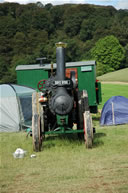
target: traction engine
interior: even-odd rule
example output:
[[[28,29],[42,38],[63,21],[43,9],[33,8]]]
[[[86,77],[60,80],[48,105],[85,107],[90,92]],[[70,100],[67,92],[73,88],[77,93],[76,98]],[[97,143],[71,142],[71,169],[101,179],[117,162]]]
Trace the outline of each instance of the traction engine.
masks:
[[[59,134],[78,133],[78,137],[85,139],[85,144],[87,148],[92,148],[93,136],[92,118],[91,117],[88,102],[88,95],[86,90],[78,90],[78,86],[77,75],[74,69],[70,71],[66,77],[65,58],[65,54],[66,44],[61,42],[56,44],[56,71],[54,75],[53,68],[52,66],[51,70],[51,74],[49,79],[38,82],[38,87],[41,92],[34,92],[32,98],[32,129],[33,143],[33,147],[35,151],[40,151],[41,149],[45,134]]]

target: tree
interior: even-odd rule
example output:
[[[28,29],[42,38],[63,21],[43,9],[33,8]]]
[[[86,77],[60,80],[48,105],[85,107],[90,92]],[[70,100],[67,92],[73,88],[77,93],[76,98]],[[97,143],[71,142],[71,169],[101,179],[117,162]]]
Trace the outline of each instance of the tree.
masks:
[[[67,19],[64,29],[65,28],[66,35],[67,33],[69,36],[70,37],[77,35],[79,33],[81,24],[81,20],[82,20],[79,16],[75,15],[72,15],[68,18]]]
[[[39,0],[36,4],[38,7],[43,8],[44,6]]]
[[[81,48],[80,50],[80,45],[78,44],[78,40],[76,39],[70,39],[67,41],[66,56],[66,61],[70,62],[73,61],[79,61],[81,56],[80,54]]]
[[[79,13],[79,8],[78,10],[76,6],[72,7],[74,6],[70,7],[65,11],[64,18],[65,22],[64,23],[64,29],[66,34],[71,38],[74,36],[78,35],[80,31],[81,25],[83,19],[83,15],[80,11]]]
[[[39,10],[33,13],[32,22],[32,27],[36,30],[46,30],[49,34],[52,33],[53,29],[53,25],[51,21],[52,21],[52,19],[49,12],[45,9],[40,8]]]
[[[125,47],[126,54],[125,55],[125,61],[126,61],[122,67],[123,68],[124,67],[128,67],[128,43]]]
[[[90,20],[88,20],[84,19],[81,25],[80,38],[83,42],[84,41],[92,39],[93,35],[92,35],[94,27],[94,23]]]
[[[117,69],[127,67],[128,63],[128,10],[117,10],[113,7],[109,7],[85,4],[76,4],[53,5],[49,3],[44,5],[39,1],[36,3],[31,3],[24,5],[16,3],[0,3],[0,75],[1,79],[0,82],[14,82],[16,78],[15,71],[15,66],[21,64],[30,64],[34,62],[37,57],[47,57],[48,61],[46,62],[56,61],[56,56],[55,43],[61,41],[67,42],[68,44],[66,51],[66,57],[67,61],[89,60],[92,59],[91,50],[99,39],[111,35],[115,36],[119,41],[115,46],[111,39],[109,45],[106,49],[110,51],[111,49],[111,53],[107,52],[105,48],[107,41],[106,39],[104,44],[99,46],[99,49],[102,53],[104,60],[99,56],[96,57],[97,53],[92,56],[97,59],[98,63],[97,67],[99,72],[103,73]],[[126,53],[125,56],[125,60],[121,63],[124,52],[119,46],[119,42],[124,48]],[[113,47],[118,50],[113,51]],[[119,54],[112,54],[116,52]]]
[[[65,11],[63,6],[57,5],[58,6],[53,6],[50,10],[50,12],[52,20],[51,21],[54,26],[55,30],[61,28],[59,27],[63,26],[64,23],[63,18],[64,11]]]
[[[101,75],[106,73],[109,72],[120,69],[121,65],[121,63],[123,60],[125,56],[125,51],[123,47],[120,44],[117,38],[112,35],[108,36],[104,37],[106,38],[99,39],[96,43],[94,48],[92,48],[91,53],[93,58],[96,60],[97,64],[97,75]]]
[[[0,21],[0,35],[6,36],[8,38],[14,37],[13,36],[16,32],[16,28],[17,30],[15,19],[10,16],[1,16]]]
[[[26,44],[27,40],[27,39],[24,33],[22,32],[17,32],[14,37],[12,41],[13,45],[13,51],[14,55],[21,55],[26,53],[27,42]]]
[[[45,5],[45,9],[48,10],[49,10],[54,6],[50,3],[49,3]]]

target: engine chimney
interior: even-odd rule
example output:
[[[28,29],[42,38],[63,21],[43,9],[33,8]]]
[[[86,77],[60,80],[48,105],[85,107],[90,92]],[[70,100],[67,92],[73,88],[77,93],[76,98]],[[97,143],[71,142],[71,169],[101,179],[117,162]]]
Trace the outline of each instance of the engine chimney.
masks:
[[[65,80],[65,49],[67,45],[67,44],[62,42],[58,42],[57,44],[56,42],[56,57],[57,69],[56,73],[58,81],[59,80]]]
[[[65,75],[65,52],[66,44],[61,42],[60,42],[56,44],[56,60],[57,66],[55,80],[53,81],[56,86],[55,91],[54,89],[54,94],[51,98],[50,103],[49,101],[50,107],[50,109],[53,114],[63,115],[67,115],[71,110],[73,107],[73,99],[69,94],[67,91],[66,87],[69,86],[68,83],[69,80],[66,80]]]

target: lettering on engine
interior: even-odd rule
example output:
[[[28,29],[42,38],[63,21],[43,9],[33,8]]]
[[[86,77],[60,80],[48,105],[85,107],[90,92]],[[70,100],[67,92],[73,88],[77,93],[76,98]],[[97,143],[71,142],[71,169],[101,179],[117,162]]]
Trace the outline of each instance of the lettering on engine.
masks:
[[[56,86],[68,86],[72,83],[71,82],[70,80],[55,80],[54,82],[53,80],[53,85]]]

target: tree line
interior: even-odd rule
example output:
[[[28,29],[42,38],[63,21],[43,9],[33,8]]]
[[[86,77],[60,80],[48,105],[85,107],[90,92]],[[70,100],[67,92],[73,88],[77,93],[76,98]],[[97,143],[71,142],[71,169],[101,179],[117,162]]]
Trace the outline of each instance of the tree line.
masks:
[[[67,4],[54,6],[51,4],[46,4],[45,7],[42,3],[38,2],[36,3],[32,3],[25,5],[21,5],[17,3],[1,3],[0,6],[0,78],[0,83],[16,82],[16,76],[15,69],[17,65],[31,64],[36,63],[36,57],[46,57],[47,59],[46,63],[52,62],[56,62],[55,45],[56,42],[63,41],[67,43],[66,58],[66,62],[75,61],[90,60],[95,59],[97,62],[97,75],[101,75],[105,73],[123,68],[128,67],[128,10],[117,10],[111,6],[100,6],[85,4],[84,5],[78,4]]]

